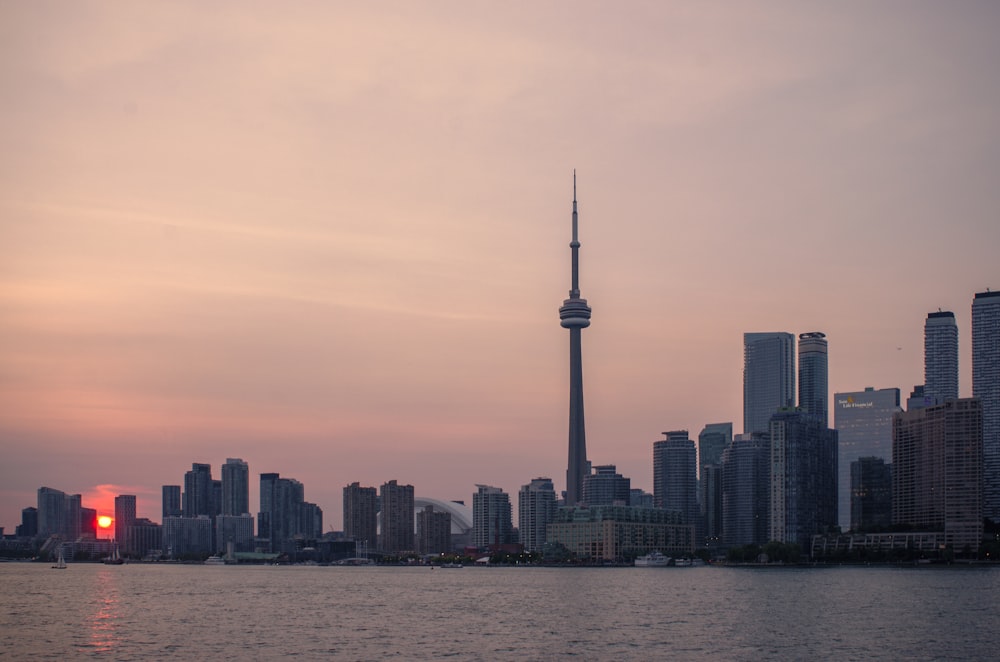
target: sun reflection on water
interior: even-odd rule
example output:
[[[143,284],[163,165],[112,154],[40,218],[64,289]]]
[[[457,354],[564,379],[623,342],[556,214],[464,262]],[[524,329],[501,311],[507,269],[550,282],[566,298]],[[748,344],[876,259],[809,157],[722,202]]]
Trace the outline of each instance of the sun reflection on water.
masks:
[[[95,584],[95,590],[91,602],[93,609],[89,624],[90,636],[89,648],[99,652],[112,652],[121,641],[118,632],[120,613],[119,582],[120,569],[113,568],[102,568],[98,573]]]

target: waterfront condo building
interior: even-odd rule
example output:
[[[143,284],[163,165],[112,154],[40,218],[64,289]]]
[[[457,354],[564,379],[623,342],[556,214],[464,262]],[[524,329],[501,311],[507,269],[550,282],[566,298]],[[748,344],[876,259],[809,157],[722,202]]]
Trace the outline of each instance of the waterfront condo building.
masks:
[[[850,505],[850,530],[857,533],[885,531],[892,524],[892,493],[891,466],[881,457],[868,456],[852,461],[850,465],[851,484]]]
[[[825,334],[820,332],[800,333],[798,350],[799,366],[798,376],[799,398],[799,406],[802,411],[818,418],[824,428],[828,426],[828,344]]]
[[[770,441],[767,433],[735,435],[731,444],[725,449],[722,459],[722,538],[725,548],[753,544],[762,545],[769,541],[770,493]]]
[[[183,513],[181,505],[181,487],[178,485],[162,485],[162,521],[169,517],[180,517]]]
[[[804,554],[810,552],[812,535],[830,532],[837,524],[837,432],[822,425],[819,419],[802,411],[789,409],[776,413],[770,420],[770,540],[798,544]]]
[[[972,305],[972,381],[973,397],[980,399],[983,421],[984,491],[983,515],[1000,524],[1000,292],[987,291],[976,294]]]
[[[399,485],[396,480],[391,480],[380,487],[381,519],[381,535],[379,541],[379,547],[384,553],[396,554],[415,550],[414,537],[414,489],[412,485]]]
[[[359,544],[358,549],[371,549],[376,547],[377,543],[378,513],[379,509],[377,491],[375,487],[362,487],[357,481],[343,488],[343,511],[344,533],[346,538],[356,540]]]
[[[521,486],[518,495],[519,499],[518,508],[519,515],[518,520],[519,541],[526,552],[541,552],[547,540],[547,526],[554,520],[556,509],[556,496],[552,479],[545,477],[531,479],[531,483]]]
[[[247,463],[237,458],[228,458],[222,468],[222,485],[221,514],[231,516],[239,516],[250,512],[249,501],[249,472]]]
[[[765,333],[744,333],[744,433],[767,432],[770,418],[779,408],[795,406],[795,336],[786,332],[769,332]]]
[[[876,457],[892,462],[892,423],[894,414],[900,411],[900,392],[898,388],[876,389],[870,387],[860,391],[836,393],[834,397],[834,427],[838,432],[838,521],[842,530],[847,531],[851,524],[851,464],[862,457]]]
[[[982,406],[977,398],[949,399],[942,404],[895,414],[893,421],[892,524],[919,530],[944,532],[946,543],[957,553],[976,553],[983,533],[982,510],[983,468]]]
[[[136,507],[136,495],[119,495],[115,497],[114,504],[115,515],[114,518],[114,535],[119,547],[122,552],[130,548],[128,537],[129,528],[133,525],[137,518]]]
[[[924,385],[924,395],[932,399],[933,403],[940,403],[949,398],[958,398],[959,392],[958,332],[954,313],[949,311],[930,312],[926,319],[924,331],[925,380]]]
[[[416,550],[419,554],[428,555],[438,555],[451,552],[453,548],[451,538],[451,513],[441,510],[435,510],[434,505],[427,505],[416,513]]]
[[[684,523],[694,525],[698,519],[696,449],[686,430],[664,432],[666,439],[653,442],[653,484],[654,502],[657,507],[681,513]]]
[[[477,491],[473,495],[473,544],[481,548],[503,545],[513,543],[512,511],[509,495],[499,488],[486,485],[477,485]]]
[[[628,505],[630,500],[631,480],[617,473],[616,465],[600,465],[593,467],[593,471],[583,479],[583,505]]]

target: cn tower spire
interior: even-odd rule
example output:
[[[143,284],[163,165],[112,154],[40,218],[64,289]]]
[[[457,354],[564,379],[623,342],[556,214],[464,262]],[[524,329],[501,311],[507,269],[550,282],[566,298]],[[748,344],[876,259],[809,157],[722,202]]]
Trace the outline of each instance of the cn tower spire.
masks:
[[[562,327],[570,331],[570,392],[569,415],[568,462],[565,505],[574,506],[581,502],[583,495],[582,484],[587,471],[587,458],[585,433],[582,364],[581,331],[590,325],[591,310],[586,300],[580,297],[579,282],[579,260],[578,217],[576,185],[576,174],[574,169],[573,178],[572,226],[571,254],[572,258],[571,275],[571,287],[569,295],[559,310]]]

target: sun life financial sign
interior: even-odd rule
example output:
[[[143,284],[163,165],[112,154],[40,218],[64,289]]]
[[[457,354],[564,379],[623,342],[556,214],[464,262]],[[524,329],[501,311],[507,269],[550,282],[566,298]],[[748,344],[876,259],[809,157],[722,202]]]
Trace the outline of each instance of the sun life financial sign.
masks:
[[[870,400],[862,402],[856,401],[851,395],[846,398],[837,400],[837,404],[842,408],[847,409],[859,408],[863,409],[872,408],[875,404]]]

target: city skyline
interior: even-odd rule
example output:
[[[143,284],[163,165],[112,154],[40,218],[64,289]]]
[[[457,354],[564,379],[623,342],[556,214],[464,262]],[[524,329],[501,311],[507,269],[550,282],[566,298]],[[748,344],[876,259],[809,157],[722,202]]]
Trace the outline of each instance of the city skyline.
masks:
[[[179,4],[127,7],[12,5],[0,9],[3,40],[0,183],[0,445],[0,525],[11,531],[42,484],[83,495],[83,504],[110,514],[116,494],[137,495],[137,516],[158,519],[161,485],[174,485],[193,461],[219,468],[234,456],[249,463],[252,510],[259,472],[296,476],[338,529],[344,485],[413,484],[420,495],[469,501],[476,484],[497,485],[511,494],[535,476],[552,476],[559,492],[566,467],[565,332],[553,325],[553,304],[565,292],[567,181],[578,170],[586,233],[586,293],[600,305],[585,351],[588,458],[652,490],[651,441],[662,430],[699,430],[709,422],[742,421],[742,333],[823,330],[830,342],[828,394],[898,387],[904,396],[923,381],[923,323],[932,310],[954,310],[959,337],[959,396],[971,396],[971,307],[974,294],[999,287],[993,253],[1000,240],[993,173],[1000,162],[1000,81],[992,74],[1000,7],[818,6],[692,7],[530,7],[522,16],[461,6],[353,8],[317,7],[297,13],[263,5],[253,12]]]

